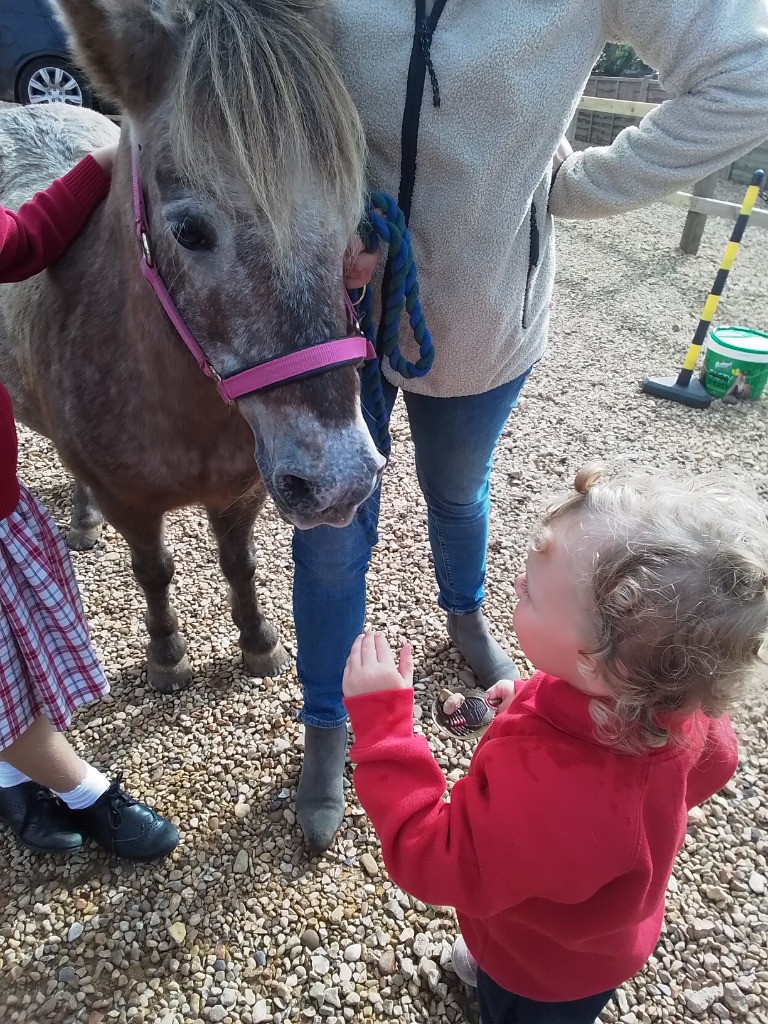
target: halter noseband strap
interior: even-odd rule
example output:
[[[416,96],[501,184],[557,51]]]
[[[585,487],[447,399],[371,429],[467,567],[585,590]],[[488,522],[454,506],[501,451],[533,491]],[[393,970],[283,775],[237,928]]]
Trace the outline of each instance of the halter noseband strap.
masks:
[[[221,397],[229,404],[244,395],[303,378],[362,359],[376,359],[376,352],[369,340],[360,334],[320,343],[267,361],[226,378],[222,378],[213,367],[175,305],[154,263],[144,200],[138,169],[137,148],[134,144],[132,151],[132,180],[135,226],[140,245],[142,274],[152,288],[173,326],[205,375],[215,380]],[[353,307],[346,296],[346,305],[351,324],[358,326]]]

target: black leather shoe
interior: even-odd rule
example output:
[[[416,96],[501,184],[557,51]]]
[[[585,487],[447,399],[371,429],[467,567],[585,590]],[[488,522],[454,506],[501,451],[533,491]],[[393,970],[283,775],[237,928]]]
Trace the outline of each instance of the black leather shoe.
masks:
[[[0,789],[0,820],[9,826],[16,835],[20,844],[38,852],[68,852],[83,846],[83,835],[69,817],[67,807],[47,790],[31,780],[15,786]]]
[[[123,858],[140,861],[151,860],[167,856],[179,843],[179,833],[173,824],[146,805],[126,794],[120,787],[122,775],[118,773],[108,789],[92,806],[78,810],[69,810],[70,819],[83,835],[93,840],[111,853]]]

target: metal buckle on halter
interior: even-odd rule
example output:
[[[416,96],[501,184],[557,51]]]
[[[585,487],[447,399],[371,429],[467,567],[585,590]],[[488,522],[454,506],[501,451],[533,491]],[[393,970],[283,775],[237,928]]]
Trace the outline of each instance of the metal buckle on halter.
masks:
[[[149,267],[153,267],[153,260],[148,235],[146,231],[142,229],[140,233],[140,242],[143,259]]]
[[[359,336],[363,336],[363,331],[357,315],[358,308],[366,293],[367,285],[364,285],[357,300],[353,302],[349,296],[349,292],[346,292],[346,296],[348,319],[350,326]]]

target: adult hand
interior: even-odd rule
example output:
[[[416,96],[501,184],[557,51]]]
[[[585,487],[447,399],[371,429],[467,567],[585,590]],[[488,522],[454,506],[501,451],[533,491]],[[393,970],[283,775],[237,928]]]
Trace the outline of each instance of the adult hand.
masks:
[[[499,681],[489,688],[486,694],[487,700],[494,705],[498,714],[504,711],[511,705],[515,698],[515,681],[503,679]]]
[[[553,156],[553,174],[556,173],[562,164],[574,151],[568,139],[564,136],[558,145]]]
[[[383,634],[376,632],[368,632],[357,637],[353,645],[344,670],[342,686],[344,697],[350,697],[393,689],[408,688],[413,685],[413,670],[412,651],[410,645],[405,645],[400,652],[397,666],[392,650]]]
[[[117,151],[117,144],[103,147],[93,151],[92,156],[106,173],[111,175],[114,167],[114,161]]]
[[[354,238],[350,243],[344,257],[344,285],[348,290],[364,288],[370,283],[381,255],[381,250],[378,244],[373,252],[367,251],[364,247],[362,239],[356,234]]]

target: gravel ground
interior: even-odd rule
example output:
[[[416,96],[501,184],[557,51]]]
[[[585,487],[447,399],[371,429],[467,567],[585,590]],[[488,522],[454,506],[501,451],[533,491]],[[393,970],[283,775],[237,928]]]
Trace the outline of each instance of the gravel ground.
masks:
[[[451,910],[424,907],[386,880],[377,841],[351,791],[346,825],[327,856],[308,858],[292,810],[303,742],[296,718],[300,694],[293,671],[276,681],[248,678],[240,669],[223,586],[204,518],[195,510],[170,517],[169,533],[178,559],[176,603],[186,627],[197,678],[181,696],[165,697],[147,688],[142,671],[144,637],[141,602],[130,574],[126,545],[109,529],[97,550],[74,556],[95,639],[112,683],[112,696],[79,716],[71,734],[81,753],[105,768],[124,770],[127,787],[169,814],[181,829],[181,844],[167,863],[138,867],[116,862],[91,847],[61,863],[19,851],[5,832],[0,837],[0,1018],[6,1023],[60,1024],[305,1021],[476,1021],[472,1003],[446,962],[456,926]],[[626,454],[648,465],[742,466],[768,499],[766,403],[696,412],[638,394],[641,376],[676,370],[688,344],[729,232],[724,222],[710,221],[699,257],[683,257],[676,248],[684,217],[679,211],[661,206],[607,222],[560,226],[560,267],[551,353],[534,374],[502,440],[496,464],[487,610],[514,651],[512,580],[522,561],[527,536],[545,496],[567,484],[575,468],[588,457]],[[664,1021],[768,1022],[766,863],[768,836],[766,696],[764,691],[753,693],[736,716],[743,747],[736,781],[692,816],[689,833],[670,887],[668,921],[657,952],[645,970],[624,988],[603,1020],[628,1024]],[[387,480],[382,535],[370,579],[370,622],[397,643],[407,637],[415,644],[419,701],[424,710],[442,682],[468,681],[437,610],[421,498],[415,483],[407,426],[400,417],[394,425],[395,456]],[[288,527],[269,512],[259,523],[261,596],[288,649],[293,648]],[[768,329],[764,232],[748,233],[718,319]],[[46,441],[22,431],[21,473],[62,523],[68,516],[69,484]],[[469,747],[433,735],[426,713],[424,727],[449,778],[458,778],[468,764]],[[739,199],[741,190],[723,184],[722,194]]]

